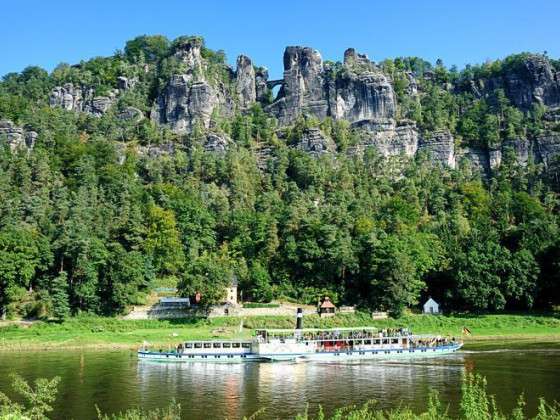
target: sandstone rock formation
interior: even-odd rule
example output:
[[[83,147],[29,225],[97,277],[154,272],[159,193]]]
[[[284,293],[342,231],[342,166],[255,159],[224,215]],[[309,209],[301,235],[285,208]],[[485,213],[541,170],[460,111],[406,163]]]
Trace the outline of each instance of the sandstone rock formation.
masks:
[[[560,156],[560,134],[556,133],[548,133],[537,137],[534,143],[534,154],[536,162],[543,163],[545,167],[550,167],[554,162],[559,162]]]
[[[335,103],[331,105],[330,113],[336,119],[343,119],[353,122],[370,119],[389,118],[394,118],[396,111],[396,103],[393,88],[386,77],[365,55],[357,54],[352,48],[345,52],[343,71],[338,74],[335,80]]]
[[[128,78],[124,76],[119,76],[117,79],[117,86],[119,90],[127,90],[131,89],[135,86],[138,81],[136,78]]]
[[[17,126],[12,121],[6,120],[0,120],[0,145],[7,144],[13,152],[19,149],[29,150],[33,148],[37,137],[37,133]]]
[[[205,81],[193,81],[191,76],[187,74],[181,75],[173,75],[163,93],[158,99],[158,101],[152,113],[152,118],[160,123],[169,125],[171,129],[179,133],[186,133],[191,132],[198,121],[204,128],[208,128],[213,110],[218,104],[217,96],[213,88]]]
[[[181,68],[170,78],[153,103],[150,118],[180,134],[191,133],[196,126],[205,130],[203,148],[210,153],[224,154],[234,143],[227,135],[217,134],[220,129],[212,124],[214,115],[230,117],[237,111],[245,112],[256,103],[261,103],[270,116],[277,117],[280,127],[292,124],[301,116],[349,121],[358,141],[347,149],[349,154],[360,154],[372,146],[383,156],[402,156],[410,158],[420,153],[425,154],[436,164],[454,168],[466,165],[486,176],[500,167],[506,157],[512,157],[524,166],[533,161],[548,167],[560,156],[560,134],[552,131],[530,139],[511,139],[494,148],[459,147],[450,132],[421,133],[412,120],[397,120],[397,103],[392,80],[370,59],[352,48],[346,49],[342,63],[324,63],[319,52],[309,47],[291,46],[286,48],[283,57],[284,72],[282,80],[269,80],[268,71],[262,67],[255,67],[251,59],[243,54],[238,57],[235,71],[206,52],[201,38],[185,37],[174,42],[171,59],[181,62]],[[484,97],[496,89],[503,89],[511,103],[523,111],[528,111],[536,104],[547,106],[544,119],[551,128],[560,121],[560,73],[544,55],[528,54],[504,62],[499,76],[473,77],[454,85],[447,83],[443,88],[449,90],[467,90],[479,97]],[[138,79],[121,76],[116,79],[117,89],[104,96],[96,96],[93,89],[68,83],[53,89],[49,99],[51,106],[100,116],[113,106],[118,95],[134,87]],[[335,143],[317,128],[308,128],[293,146],[314,156],[337,152]],[[8,122],[0,122],[0,130],[12,148],[32,146],[36,135]],[[142,110],[132,107],[116,110],[117,118],[138,123],[144,116]],[[265,169],[275,153],[272,145],[261,146],[256,150],[258,166]],[[171,145],[143,147],[141,155],[159,156],[175,152]],[[406,95],[417,96],[420,88],[415,73],[406,72]],[[438,84],[435,72],[426,69],[422,78]],[[281,85],[277,98],[272,99],[272,88]]]
[[[176,143],[169,142],[162,144],[158,145],[138,146],[137,149],[138,155],[141,157],[148,157],[152,158],[166,156],[175,154],[182,147]]]
[[[59,107],[69,111],[74,111],[90,113],[95,116],[102,116],[112,106],[116,99],[118,92],[113,91],[107,96],[95,96],[93,88],[77,87],[71,83],[67,83],[62,86],[55,87],[51,92],[49,98],[49,103],[51,107]]]
[[[218,108],[225,114],[232,114],[234,101],[221,81],[208,78],[208,62],[201,56],[202,39],[190,37],[183,40],[175,46],[174,56],[181,61],[185,69],[184,73],[173,75],[165,88],[158,97],[151,114],[152,119],[162,124],[166,124],[177,133],[190,133],[198,122],[203,128],[209,128],[212,113]]]
[[[540,55],[530,55],[527,59],[522,61],[516,68],[506,74],[506,91],[512,102],[517,106],[523,109],[530,109],[534,102],[536,103],[552,107],[560,106],[560,73],[556,72],[548,59]]]
[[[236,80],[236,90],[238,97],[239,105],[241,109],[246,109],[253,105],[257,99],[256,78],[254,67],[250,58],[241,54],[237,59]]]
[[[309,128],[304,131],[302,136],[294,147],[316,157],[330,153],[336,153],[336,146],[333,140],[323,134],[319,128]]]
[[[434,133],[430,136],[423,138],[422,139],[419,146],[419,150],[425,153],[436,162],[447,166],[451,168],[456,168],[455,141],[453,137],[449,131],[440,131]]]
[[[397,126],[394,120],[390,119],[379,119],[377,120],[366,120],[354,124],[354,127],[359,129],[359,143],[349,149],[349,154],[361,154],[369,147],[374,147],[383,157],[399,156],[412,157],[417,153],[419,137],[414,122],[406,121]]]
[[[126,107],[117,113],[117,118],[121,119],[121,120],[137,122],[141,121],[144,117],[144,116],[141,110],[137,108],[129,106],[130,107]]]
[[[328,115],[327,93],[325,89],[323,66],[322,58],[319,52],[311,48],[306,47],[292,46],[285,49],[283,62],[284,68],[283,83],[276,101],[268,107],[269,112],[276,116],[281,124],[288,124],[294,121],[301,114],[313,115],[321,119]]]
[[[267,69],[260,67],[255,72],[255,77],[256,99],[258,102],[265,103],[267,99],[269,93],[269,89],[267,83],[269,75]]]
[[[553,108],[560,107],[560,73],[553,66],[549,59],[542,55],[536,54],[530,54],[516,60],[512,63],[505,63],[506,69],[502,76],[496,76],[485,79],[469,80],[468,89],[478,97],[482,97],[492,90],[500,88],[504,90],[511,103],[525,111],[529,111],[535,103]]]
[[[283,83],[276,101],[266,109],[277,117],[280,123],[285,125],[294,121],[300,115],[310,115],[320,119],[331,116],[335,119],[343,119],[353,122],[371,119],[394,118],[396,110],[395,96],[392,86],[380,70],[364,55],[356,53],[353,49],[346,50],[343,68],[340,72],[324,68],[322,58],[318,51],[307,47],[287,47],[284,54],[284,70]]]
[[[225,154],[230,146],[233,144],[233,140],[227,136],[223,134],[211,133],[206,136],[206,140],[203,147],[205,151],[218,154]]]

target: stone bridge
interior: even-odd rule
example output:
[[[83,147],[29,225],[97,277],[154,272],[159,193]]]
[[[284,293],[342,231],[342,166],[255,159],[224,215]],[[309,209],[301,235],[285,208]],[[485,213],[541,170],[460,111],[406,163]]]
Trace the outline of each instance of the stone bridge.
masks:
[[[270,80],[266,82],[267,87],[268,89],[272,89],[276,86],[281,85],[283,85],[284,81],[283,79],[278,79],[280,80]]]

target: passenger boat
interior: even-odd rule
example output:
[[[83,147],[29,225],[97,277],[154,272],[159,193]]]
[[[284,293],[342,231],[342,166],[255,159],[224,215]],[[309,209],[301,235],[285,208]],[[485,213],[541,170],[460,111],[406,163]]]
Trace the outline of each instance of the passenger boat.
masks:
[[[278,361],[326,361],[391,359],[395,358],[439,356],[456,352],[462,347],[463,343],[453,338],[437,336],[415,335],[407,329],[379,329],[370,327],[323,329],[301,329],[302,315],[299,311],[296,329],[264,329],[256,330],[252,340],[224,340],[188,341],[180,344],[172,351],[153,351],[143,347],[138,352],[138,358],[155,361],[174,362],[189,362],[194,361],[213,362]]]

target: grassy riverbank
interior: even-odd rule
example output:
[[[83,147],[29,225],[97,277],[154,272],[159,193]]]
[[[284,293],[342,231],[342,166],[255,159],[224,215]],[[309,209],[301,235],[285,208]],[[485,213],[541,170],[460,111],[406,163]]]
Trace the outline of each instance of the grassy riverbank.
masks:
[[[14,324],[0,324],[0,350],[75,348],[97,348],[101,349],[120,348],[137,348],[144,340],[155,346],[165,347],[174,345],[182,340],[220,338],[249,337],[254,328],[293,328],[294,317],[266,317],[262,316],[243,319],[234,317],[190,320],[125,320],[113,318],[87,317],[72,318],[63,323],[37,322],[28,325]],[[464,326],[468,327],[473,334],[462,338],[479,346],[489,341],[512,340],[528,342],[535,341],[560,341],[560,315],[516,315],[448,316],[409,315],[399,319],[373,320],[365,313],[339,315],[333,318],[321,319],[316,316],[306,316],[305,327],[345,327],[374,326],[379,328],[408,327],[418,334],[439,334],[460,337]]]

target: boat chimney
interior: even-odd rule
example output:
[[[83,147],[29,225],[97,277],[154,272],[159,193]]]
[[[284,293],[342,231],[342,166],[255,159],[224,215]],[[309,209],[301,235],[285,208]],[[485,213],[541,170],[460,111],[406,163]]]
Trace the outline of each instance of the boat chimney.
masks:
[[[301,330],[303,327],[303,309],[301,308],[297,308],[296,323],[296,330]]]

